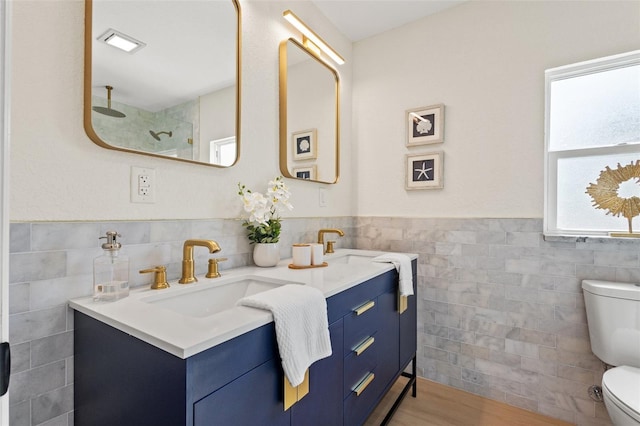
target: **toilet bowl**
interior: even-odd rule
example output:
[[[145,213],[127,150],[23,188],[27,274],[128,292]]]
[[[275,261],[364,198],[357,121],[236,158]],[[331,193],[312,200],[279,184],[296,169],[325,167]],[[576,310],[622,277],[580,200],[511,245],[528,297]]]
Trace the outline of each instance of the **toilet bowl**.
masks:
[[[603,394],[605,405],[613,424],[623,426],[640,425],[640,368],[636,368],[627,366],[621,366],[609,370],[604,374],[602,384]]]
[[[640,285],[592,280],[583,280],[582,285],[592,352],[603,362],[616,367],[607,370],[603,376],[602,385],[604,402],[613,424],[617,426],[640,426]]]

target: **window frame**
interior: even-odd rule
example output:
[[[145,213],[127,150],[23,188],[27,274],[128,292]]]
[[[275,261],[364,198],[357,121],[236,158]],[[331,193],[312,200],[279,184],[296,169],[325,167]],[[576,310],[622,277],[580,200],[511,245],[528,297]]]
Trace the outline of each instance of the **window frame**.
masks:
[[[558,150],[550,150],[550,119],[551,83],[555,81],[587,75],[636,65],[640,65],[640,50],[630,52],[545,70],[545,121],[544,137],[545,141],[544,152],[544,199],[543,236],[569,236],[574,237],[578,236],[607,237],[610,231],[577,230],[560,229],[557,225],[557,168],[558,160],[565,158],[578,158],[599,155],[610,155],[634,153],[640,153],[640,141],[626,144],[584,148],[574,148]]]

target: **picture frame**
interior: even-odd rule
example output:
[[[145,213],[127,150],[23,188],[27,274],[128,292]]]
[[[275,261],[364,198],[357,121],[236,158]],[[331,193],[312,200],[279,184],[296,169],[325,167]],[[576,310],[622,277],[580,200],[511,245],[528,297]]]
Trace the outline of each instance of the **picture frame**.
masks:
[[[309,165],[311,166],[298,167],[293,169],[293,176],[298,179],[315,180],[317,179],[317,165]]]
[[[419,154],[407,154],[405,159],[406,169],[406,175],[405,190],[439,189],[443,189],[443,177],[444,155],[443,151]]]
[[[317,131],[316,128],[292,133],[293,160],[295,161],[313,159],[317,159]]]
[[[444,113],[445,107],[443,103],[435,105],[411,109],[406,111],[406,128],[407,138],[406,145],[410,147],[419,145],[444,143]]]

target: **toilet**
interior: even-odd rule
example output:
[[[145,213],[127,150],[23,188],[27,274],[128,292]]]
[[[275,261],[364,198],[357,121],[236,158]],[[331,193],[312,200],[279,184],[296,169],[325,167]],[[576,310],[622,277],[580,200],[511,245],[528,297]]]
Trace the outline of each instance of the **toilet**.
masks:
[[[614,425],[619,426],[631,426],[640,425],[640,285],[593,280],[583,280],[582,284],[592,351],[600,360],[615,367],[605,371],[602,382],[603,396],[606,408]]]

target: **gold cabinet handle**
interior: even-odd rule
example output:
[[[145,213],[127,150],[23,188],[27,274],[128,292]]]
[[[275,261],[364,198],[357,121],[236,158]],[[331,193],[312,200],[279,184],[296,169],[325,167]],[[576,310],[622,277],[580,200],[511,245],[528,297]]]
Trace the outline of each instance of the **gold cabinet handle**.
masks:
[[[375,301],[369,301],[365,303],[354,309],[353,312],[358,316],[362,314],[375,306]]]
[[[404,295],[399,295],[398,300],[398,310],[400,314],[404,313],[408,308],[408,296]]]
[[[355,348],[352,350],[355,352],[356,356],[358,356],[364,352],[367,349],[375,342],[375,337],[371,336]]]
[[[368,386],[374,379],[375,378],[375,374],[370,372],[367,375],[353,390],[356,394],[356,396],[359,396]]]

